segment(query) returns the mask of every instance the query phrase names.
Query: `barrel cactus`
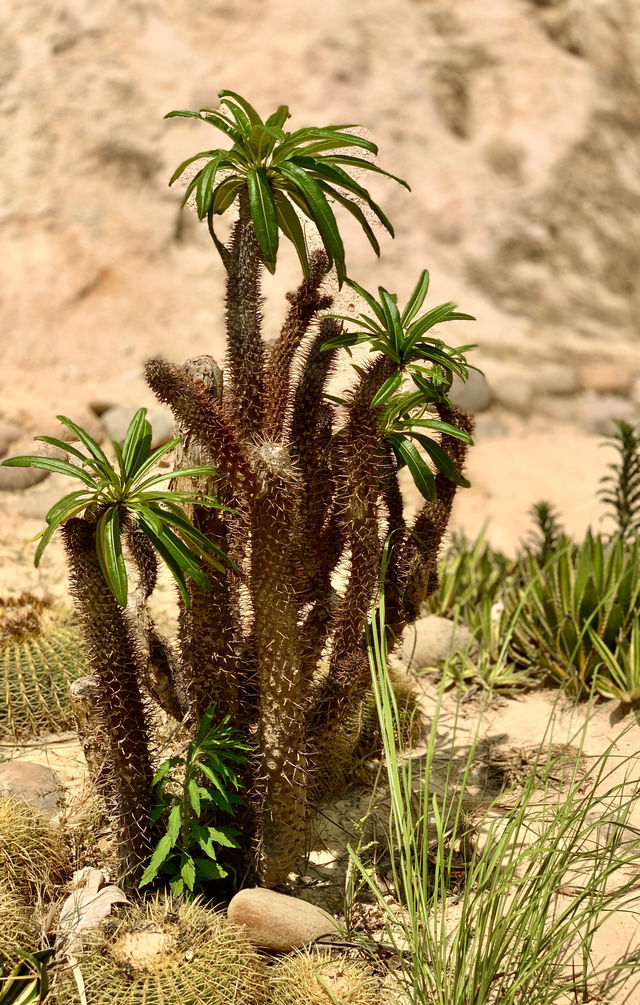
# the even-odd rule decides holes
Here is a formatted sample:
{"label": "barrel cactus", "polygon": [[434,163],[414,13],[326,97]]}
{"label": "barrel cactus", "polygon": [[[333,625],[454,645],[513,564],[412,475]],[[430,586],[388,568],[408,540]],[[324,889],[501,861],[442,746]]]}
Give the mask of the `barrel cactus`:
{"label": "barrel cactus", "polygon": [[8,973],[19,960],[18,951],[33,951],[37,946],[40,934],[39,927],[32,908],[14,893],[4,890],[0,890],[0,979],[3,973]]}
{"label": "barrel cactus", "polygon": [[30,736],[72,728],[69,695],[70,684],[87,671],[79,629],[71,612],[65,607],[26,592],[14,598],[0,598],[0,738],[19,740]]}
{"label": "barrel cactus", "polygon": [[370,968],[363,963],[327,952],[309,952],[297,952],[288,956],[274,966],[270,973],[269,985],[271,996],[269,1000],[270,1005],[324,1005],[331,1001],[348,1002],[352,1005],[377,1005],[381,1002],[380,981]]}
{"label": "barrel cactus", "polygon": [[76,955],[83,986],[83,997],[78,991],[78,982],[69,970],[63,970],[56,981],[52,1005],[108,1005],[116,1001],[121,1005],[226,1005],[261,1005],[265,1000],[265,967],[241,929],[198,901],[188,903],[159,898],[129,907],[119,919],[110,919],[90,936],[83,950]]}
{"label": "barrel cactus", "polygon": [[57,889],[67,879],[70,872],[70,855],[63,835],[42,813],[30,806],[22,798],[10,796],[0,799],[0,888],[32,905],[41,900],[52,900]]}

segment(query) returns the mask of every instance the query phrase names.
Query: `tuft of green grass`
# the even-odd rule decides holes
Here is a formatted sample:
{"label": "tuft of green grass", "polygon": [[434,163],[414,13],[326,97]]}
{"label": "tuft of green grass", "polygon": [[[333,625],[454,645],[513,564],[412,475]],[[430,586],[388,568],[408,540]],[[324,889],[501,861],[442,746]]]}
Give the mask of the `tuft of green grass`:
{"label": "tuft of green grass", "polygon": [[[640,837],[629,821],[639,781],[629,770],[625,779],[619,782],[620,763],[616,763],[614,743],[592,764],[588,788],[580,769],[587,726],[577,736],[578,754],[561,800],[554,791],[549,724],[533,769],[507,803],[489,805],[470,831],[466,792],[478,743],[477,731],[460,771],[449,770],[445,787],[434,791],[431,782],[445,683],[440,687],[423,758],[400,755],[395,740],[398,711],[388,674],[383,593],[368,637],[373,689],[380,721],[391,800],[388,827],[392,879],[399,903],[394,906],[383,896],[356,849],[350,848],[351,859],[385,916],[386,939],[394,946],[399,964],[397,992],[389,992],[389,1001],[426,1005],[553,1005],[563,1000],[587,1002],[628,979],[628,971],[638,958],[602,969],[591,963],[593,937],[607,919],[618,912],[639,909],[633,898],[640,858]],[[459,868],[455,851],[463,842],[468,851],[464,881],[456,898],[450,896],[453,875]],[[458,717],[450,728],[451,752],[457,747]]]}

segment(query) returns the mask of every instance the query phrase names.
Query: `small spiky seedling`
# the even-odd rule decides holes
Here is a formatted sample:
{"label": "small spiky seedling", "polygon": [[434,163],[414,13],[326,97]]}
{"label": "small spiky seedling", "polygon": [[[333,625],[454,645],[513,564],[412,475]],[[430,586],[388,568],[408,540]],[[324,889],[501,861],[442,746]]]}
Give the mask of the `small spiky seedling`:
{"label": "small spiky seedling", "polygon": [[0,598],[0,737],[16,739],[72,728],[69,695],[70,684],[88,671],[79,628],[71,612],[62,606],[24,592],[15,598]]}
{"label": "small spiky seedling", "polygon": [[269,974],[270,1005],[328,1005],[332,1002],[345,1003],[352,1005],[379,1005],[381,999],[379,978],[363,963],[327,952],[308,951],[291,954],[273,966]]}
{"label": "small spiky seedling", "polygon": [[38,947],[39,929],[34,913],[33,907],[28,905],[18,896],[4,889],[0,889],[0,980],[3,972],[8,973],[19,960],[17,951],[32,951]]}
{"label": "small spiky seedling", "polygon": [[640,430],[626,421],[620,421],[614,434],[605,441],[619,452],[618,462],[607,465],[611,473],[599,479],[603,487],[599,490],[598,495],[609,508],[609,515],[616,521],[618,533],[625,540],[632,540],[640,532]]}
{"label": "small spiky seedling", "polygon": [[86,997],[80,997],[76,980],[70,971],[63,971],[56,984],[53,1001],[58,1005],[69,1005],[82,1002],[87,1005],[179,1005],[261,1005],[265,1000],[266,977],[264,965],[241,929],[197,901],[188,903],[157,898],[128,908],[120,919],[111,919],[90,937],[77,958]]}
{"label": "small spiky seedling", "polygon": [[18,797],[0,798],[0,887],[33,905],[41,899],[51,900],[60,886],[68,877],[70,869],[69,849],[60,830],[52,825],[45,816]]}

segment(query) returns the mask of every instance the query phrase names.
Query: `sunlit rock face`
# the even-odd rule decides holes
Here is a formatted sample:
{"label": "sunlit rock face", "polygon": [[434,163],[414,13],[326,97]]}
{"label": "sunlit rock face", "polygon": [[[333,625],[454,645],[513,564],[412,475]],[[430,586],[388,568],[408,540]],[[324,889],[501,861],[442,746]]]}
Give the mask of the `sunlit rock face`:
{"label": "sunlit rock face", "polygon": [[[475,326],[459,325],[461,341],[480,341],[479,362],[507,354],[534,362],[585,363],[607,354],[627,372],[640,371],[634,324],[638,312],[640,227],[638,170],[640,7],[618,0],[491,0],[480,5],[470,0],[365,0],[352,6],[337,0],[305,6],[305,16],[287,0],[232,2],[225,0],[142,0],[129,4],[83,0],[5,0],[0,9],[0,223],[3,229],[0,283],[5,329],[4,360],[49,413],[60,398],[59,383],[82,383],[88,395],[120,390],[116,400],[150,398],[139,371],[142,360],[152,354],[175,358],[222,350],[223,275],[205,227],[178,212],[183,188],[166,187],[178,161],[220,142],[206,124],[162,118],[171,109],[215,105],[220,87],[238,89],[268,115],[283,100],[292,106],[291,128],[311,123],[352,122],[368,127],[380,146],[379,163],[410,181],[411,194],[379,177],[371,189],[395,225],[397,241],[380,236],[384,254],[378,264],[355,222],[340,215],[350,274],[374,288],[377,281],[405,296],[426,264],[433,273],[433,297],[453,288],[463,308],[480,317]],[[265,315],[275,326],[283,292],[294,284],[298,266],[293,249],[283,248],[276,276],[265,283]],[[4,408],[11,412],[14,390],[10,387]]]}

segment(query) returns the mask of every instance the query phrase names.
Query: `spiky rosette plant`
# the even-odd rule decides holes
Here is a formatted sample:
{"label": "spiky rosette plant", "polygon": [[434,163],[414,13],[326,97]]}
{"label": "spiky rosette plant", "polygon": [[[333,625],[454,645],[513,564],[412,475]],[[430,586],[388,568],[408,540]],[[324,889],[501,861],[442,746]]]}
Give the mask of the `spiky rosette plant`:
{"label": "spiky rosette plant", "polygon": [[61,460],[33,455],[15,457],[4,463],[14,466],[35,466],[67,475],[81,482],[82,488],[66,495],[49,510],[35,557],[36,566],[56,529],[61,529],[67,553],[72,593],[90,667],[99,682],[99,706],[109,744],[107,754],[111,765],[117,821],[119,869],[123,883],[136,883],[151,850],[151,786],[153,777],[148,717],[140,685],[153,658],[173,699],[167,704],[180,709],[179,682],[172,679],[173,661],[150,621],[147,625],[148,650],[145,654],[131,612],[127,610],[128,576],[122,540],[138,573],[139,590],[143,603],[155,587],[158,554],[172,574],[185,603],[189,602],[185,578],[192,577],[203,590],[211,584],[199,561],[219,572],[229,562],[225,555],[190,523],[182,507],[197,500],[202,509],[219,506],[211,496],[162,487],[170,479],[216,474],[210,467],[157,472],[158,461],[178,444],[177,439],[152,452],[152,431],[143,408],[133,418],[121,447],[115,443],[116,469],[91,435],[62,415],[58,418],[77,438],[78,446],[43,436],[36,438],[66,451],[71,459]]}
{"label": "spiky rosette plant", "polygon": [[88,671],[78,625],[69,609],[28,593],[23,593],[16,597],[0,598],[0,737],[17,739],[70,728],[72,723],[68,687],[79,677]]}
{"label": "spiky rosette plant", "polygon": [[[383,172],[369,160],[342,152],[352,146],[375,156],[376,146],[344,125],[284,132],[288,111],[284,105],[266,121],[237,93],[222,91],[222,109],[169,113],[198,119],[228,135],[232,146],[200,153],[180,164],[171,182],[199,158],[206,161],[187,186],[185,203],[193,193],[199,218],[206,218],[227,270],[227,356],[224,376],[214,359],[200,357],[181,366],[155,359],[147,365],[147,380],[160,399],[172,408],[185,443],[183,464],[212,463],[218,473],[216,480],[196,479],[191,488],[217,496],[234,511],[210,513],[195,503],[188,513],[195,524],[233,558],[241,575],[212,577],[212,589],[205,594],[196,579],[188,585],[190,606],[180,614],[181,667],[200,716],[215,700],[220,715],[229,715],[254,752],[244,780],[248,811],[242,839],[264,885],[276,886],[295,868],[304,845],[309,806],[344,779],[356,737],[351,725],[371,685],[363,632],[376,594],[384,538],[391,532],[395,543],[393,567],[388,578],[389,631],[398,637],[436,585],[438,552],[457,486],[467,484],[461,472],[470,438],[470,422],[451,406],[446,395],[454,375],[466,378],[465,346],[454,350],[432,334],[435,324],[467,318],[448,303],[423,313],[429,278],[425,271],[402,312],[394,295],[380,287],[378,300],[351,282],[370,310],[345,334],[344,319],[325,314],[332,301],[322,283],[333,265],[340,285],[347,279],[344,252],[331,203],[347,209],[361,224],[375,251],[380,250],[366,213],[372,213],[392,233],[384,214],[346,169]],[[260,311],[260,270],[274,271],[280,232],[295,244],[304,274],[278,338],[266,347]],[[327,393],[344,349],[365,342],[372,354],[340,399]],[[425,499],[413,523],[405,523],[397,473],[406,464]],[[214,217],[234,205],[239,213],[227,248],[213,231]],[[318,233],[325,250],[308,254],[301,219]],[[346,587],[338,590],[336,573],[347,568]]]}

